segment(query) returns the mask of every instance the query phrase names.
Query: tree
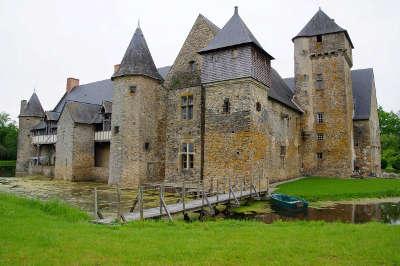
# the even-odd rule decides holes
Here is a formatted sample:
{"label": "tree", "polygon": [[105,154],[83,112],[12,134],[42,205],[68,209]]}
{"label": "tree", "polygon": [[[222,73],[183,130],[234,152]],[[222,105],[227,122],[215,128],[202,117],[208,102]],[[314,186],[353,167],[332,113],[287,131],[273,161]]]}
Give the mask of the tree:
{"label": "tree", "polygon": [[18,128],[16,127],[14,122],[10,119],[10,115],[4,112],[0,112],[0,160],[16,160],[17,148]]}
{"label": "tree", "polygon": [[378,109],[378,114],[380,125],[381,133],[384,134],[393,134],[399,136],[400,134],[400,117],[393,112],[394,111],[388,112],[384,111],[381,105]]}
{"label": "tree", "polygon": [[[394,167],[398,167],[399,163],[400,153],[400,116],[399,116],[393,112],[388,112],[384,111],[382,107],[378,107],[378,112],[381,134],[381,149],[382,161],[386,161],[388,166]],[[385,168],[384,165],[382,164],[382,168]]]}

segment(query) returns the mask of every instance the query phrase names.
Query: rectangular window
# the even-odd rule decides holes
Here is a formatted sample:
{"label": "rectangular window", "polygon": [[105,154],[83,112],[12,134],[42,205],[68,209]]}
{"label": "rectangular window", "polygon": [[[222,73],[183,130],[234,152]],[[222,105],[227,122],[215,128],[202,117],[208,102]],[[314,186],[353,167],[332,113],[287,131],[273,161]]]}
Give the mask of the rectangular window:
{"label": "rectangular window", "polygon": [[317,158],[318,160],[322,160],[323,158],[323,153],[322,152],[318,152],[317,154]]}
{"label": "rectangular window", "polygon": [[324,140],[324,133],[317,133],[317,140],[320,141]]}
{"label": "rectangular window", "polygon": [[324,123],[324,114],[320,112],[321,113],[317,113],[317,118],[316,116],[317,122],[318,123]]}
{"label": "rectangular window", "polygon": [[316,77],[316,89],[322,89],[323,87],[323,78],[322,74],[317,74]]}
{"label": "rectangular window", "polygon": [[182,169],[185,170],[192,169],[194,166],[194,150],[193,143],[182,143],[181,150],[181,157]]}
{"label": "rectangular window", "polygon": [[286,146],[280,146],[280,152],[281,164],[281,168],[285,168],[285,162],[286,150]]}
{"label": "rectangular window", "polygon": [[223,109],[223,113],[227,114],[230,113],[230,103],[229,98],[225,98],[224,100]]}
{"label": "rectangular window", "polygon": [[322,35],[317,35],[316,39],[317,37],[317,42],[320,43],[322,42]]}
{"label": "rectangular window", "polygon": [[193,117],[193,96],[191,95],[187,95],[189,96],[182,96],[181,99],[181,118],[187,120],[191,120]]}

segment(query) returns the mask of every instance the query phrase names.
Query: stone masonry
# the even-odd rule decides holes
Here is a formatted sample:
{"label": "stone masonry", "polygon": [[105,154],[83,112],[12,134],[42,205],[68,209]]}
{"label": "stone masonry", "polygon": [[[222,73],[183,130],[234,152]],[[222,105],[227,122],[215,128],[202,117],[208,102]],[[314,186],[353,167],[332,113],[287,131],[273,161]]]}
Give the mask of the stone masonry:
{"label": "stone masonry", "polygon": [[283,79],[273,67],[273,57],[264,49],[244,22],[236,7],[234,13],[221,30],[203,15],[197,17],[172,66],[156,68],[141,28],[136,29],[120,64],[116,65],[111,79],[80,85],[78,79],[68,78],[65,94],[53,110],[44,112],[35,93],[28,102],[22,101],[19,122],[17,173],[21,175],[40,171],[53,174],[56,178],[73,181],[95,180],[128,187],[164,180],[170,182],[201,181],[210,186],[215,178],[233,177],[241,183],[260,177],[271,181],[288,179],[304,175],[333,176],[380,176],[380,142],[375,83],[372,69],[352,70],[353,61],[352,54],[353,45],[349,33],[338,25],[320,9],[294,38],[294,77]]}

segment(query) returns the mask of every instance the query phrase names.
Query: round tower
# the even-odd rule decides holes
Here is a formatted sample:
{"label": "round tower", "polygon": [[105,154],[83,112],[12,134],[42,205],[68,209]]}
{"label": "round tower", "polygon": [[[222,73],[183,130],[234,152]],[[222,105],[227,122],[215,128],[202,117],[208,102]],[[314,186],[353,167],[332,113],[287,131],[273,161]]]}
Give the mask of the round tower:
{"label": "round tower", "polygon": [[32,145],[31,136],[31,129],[36,125],[43,119],[45,114],[41,104],[37,95],[33,93],[29,101],[23,100],[22,99],[21,104],[19,118],[19,129],[18,136],[17,153],[16,172],[16,176],[23,176],[28,174],[29,164],[31,160],[31,157],[35,156],[36,152],[34,145]]}
{"label": "round tower", "polygon": [[162,179],[164,175],[164,143],[165,127],[162,120],[164,108],[164,103],[162,95],[163,91],[161,84],[163,80],[157,70],[139,25],[135,32],[118,69],[111,78],[114,86],[112,122],[112,134],[110,152],[110,173],[109,184],[119,183],[125,186],[137,186],[140,182]]}

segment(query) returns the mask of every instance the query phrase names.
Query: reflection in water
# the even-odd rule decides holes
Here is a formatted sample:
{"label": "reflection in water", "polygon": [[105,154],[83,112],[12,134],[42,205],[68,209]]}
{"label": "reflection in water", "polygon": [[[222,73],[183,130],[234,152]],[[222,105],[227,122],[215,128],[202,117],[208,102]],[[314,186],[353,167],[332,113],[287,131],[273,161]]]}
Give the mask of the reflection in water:
{"label": "reflection in water", "polygon": [[268,213],[258,214],[243,214],[233,213],[230,217],[242,219],[253,219],[260,220],[266,223],[271,223],[278,220],[289,221],[297,220],[318,221],[323,220],[321,221],[333,222],[337,221],[341,222],[358,223],[363,223],[371,221],[381,221],[385,223],[396,224],[400,224],[400,202],[388,202],[384,203],[364,204],[337,204],[329,207],[321,208],[314,208],[310,207],[306,210],[301,212],[297,212],[283,211],[272,206],[272,211]]}

